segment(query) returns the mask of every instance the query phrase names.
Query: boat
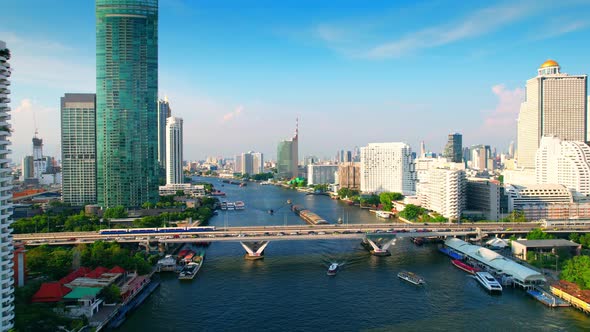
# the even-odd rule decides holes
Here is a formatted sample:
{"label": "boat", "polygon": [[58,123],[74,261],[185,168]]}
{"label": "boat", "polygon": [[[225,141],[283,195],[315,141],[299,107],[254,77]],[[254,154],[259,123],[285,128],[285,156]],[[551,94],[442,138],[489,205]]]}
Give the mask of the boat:
{"label": "boat", "polygon": [[447,255],[453,259],[461,260],[464,258],[462,254],[457,253],[450,249],[446,247],[439,247],[438,250],[446,255]]}
{"label": "boat", "polygon": [[385,219],[389,219],[390,218],[390,214],[385,211],[377,211],[376,214],[377,217]]}
{"label": "boat", "polygon": [[501,293],[502,291],[502,287],[500,284],[490,273],[486,272],[475,272],[475,279],[487,290],[492,293]]}
{"label": "boat", "polygon": [[247,186],[247,183],[243,182],[239,184],[239,187],[243,187]]}
{"label": "boat", "polygon": [[224,201],[225,202],[221,202],[220,206],[221,210],[227,210],[228,208],[227,203],[228,205],[228,203]]}
{"label": "boat", "polygon": [[203,263],[204,259],[204,254],[202,253],[198,255],[193,257],[192,261],[190,262],[186,265],[184,267],[180,272],[178,279],[181,280],[190,280],[194,279],[194,278],[199,271]]}
{"label": "boat", "polygon": [[411,240],[414,244],[418,246],[422,246],[423,245],[425,241],[424,238],[420,237],[412,237]]}
{"label": "boat", "polygon": [[166,255],[165,258],[158,260],[157,265],[157,270],[158,272],[169,271],[173,272],[176,271],[176,259],[170,255]]}
{"label": "boat", "polygon": [[397,276],[401,279],[411,283],[415,285],[421,285],[425,284],[425,283],[424,279],[420,276],[419,276],[414,273],[406,271],[402,271],[397,274]]}
{"label": "boat", "polygon": [[332,263],[328,269],[327,274],[329,276],[335,276],[339,268],[339,264],[337,263]]}
{"label": "boat", "polygon": [[343,222],[343,220],[340,216],[337,221],[338,224],[342,224]]}
{"label": "boat", "polygon": [[235,209],[238,210],[242,210],[246,207],[245,206],[244,202],[240,201],[236,201],[235,204]]}
{"label": "boat", "polygon": [[451,260],[451,263],[458,268],[468,273],[473,274],[480,271],[479,269],[472,266],[466,263],[461,261],[461,260],[460,260],[455,259]]}
{"label": "boat", "polygon": [[227,210],[235,210],[235,203],[231,202],[228,202],[227,205]]}
{"label": "boat", "polygon": [[210,195],[211,196],[223,196],[227,195],[225,193],[221,191],[215,190],[216,191],[212,191]]}

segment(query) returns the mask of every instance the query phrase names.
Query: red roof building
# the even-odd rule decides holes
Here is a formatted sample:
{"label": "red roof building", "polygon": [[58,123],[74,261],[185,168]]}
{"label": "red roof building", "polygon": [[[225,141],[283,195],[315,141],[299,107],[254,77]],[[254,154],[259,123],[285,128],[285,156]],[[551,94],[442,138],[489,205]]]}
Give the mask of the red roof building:
{"label": "red roof building", "polygon": [[38,291],[34,294],[32,298],[32,302],[36,303],[47,302],[57,302],[61,300],[64,296],[71,292],[71,289],[62,285],[61,283],[57,282],[53,282],[49,283],[43,283]]}
{"label": "red roof building", "polygon": [[85,267],[81,267],[59,280],[60,284],[64,285],[69,283],[77,278],[82,277],[91,272],[91,270]]}
{"label": "red roof building", "polygon": [[126,271],[122,268],[120,266],[116,266],[114,267],[107,272],[112,273],[119,273],[124,274]]}
{"label": "red roof building", "polygon": [[91,272],[85,275],[86,278],[99,278],[102,274],[107,272],[109,271],[107,268],[100,266],[96,268]]}

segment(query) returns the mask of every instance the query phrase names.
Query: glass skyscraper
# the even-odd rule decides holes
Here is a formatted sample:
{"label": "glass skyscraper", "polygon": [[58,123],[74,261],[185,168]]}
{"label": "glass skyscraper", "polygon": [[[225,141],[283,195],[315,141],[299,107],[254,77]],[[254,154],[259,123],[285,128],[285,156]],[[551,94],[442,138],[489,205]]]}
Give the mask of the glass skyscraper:
{"label": "glass skyscraper", "polygon": [[120,205],[128,207],[138,206],[147,201],[155,201],[158,195],[157,130],[158,49],[158,0],[96,0],[96,39],[97,93],[96,97],[97,109],[96,119],[97,155],[97,203],[105,208]]}

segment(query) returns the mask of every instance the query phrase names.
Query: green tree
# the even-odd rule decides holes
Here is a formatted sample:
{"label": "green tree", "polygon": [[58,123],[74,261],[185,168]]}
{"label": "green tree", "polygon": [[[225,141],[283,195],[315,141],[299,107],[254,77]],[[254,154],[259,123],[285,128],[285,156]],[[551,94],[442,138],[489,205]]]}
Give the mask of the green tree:
{"label": "green tree", "polygon": [[104,299],[105,303],[119,303],[121,299],[121,293],[119,287],[113,284],[111,284],[111,285],[102,289],[99,295],[101,297]]}
{"label": "green tree", "polygon": [[401,199],[403,199],[404,196],[400,193],[394,192],[383,192],[379,194],[380,202],[382,205],[383,210],[387,211],[391,211],[393,207],[392,201],[397,201]]}
{"label": "green tree", "polygon": [[561,278],[568,281],[575,283],[583,289],[590,289],[590,257],[585,255],[581,255],[567,261],[564,266],[561,273]]}
{"label": "green tree", "polygon": [[407,204],[404,209],[404,210],[399,213],[400,216],[406,219],[411,220],[415,220],[420,216],[423,214],[424,210],[420,207],[413,204]]}
{"label": "green tree", "polygon": [[526,237],[528,241],[529,240],[538,240],[549,239],[553,239],[556,237],[553,235],[548,233],[542,232],[544,231],[539,228],[536,228],[529,232]]}
{"label": "green tree", "polygon": [[103,217],[107,219],[120,218],[126,218],[127,216],[127,212],[124,206],[117,206],[115,207],[106,209],[103,215]]}

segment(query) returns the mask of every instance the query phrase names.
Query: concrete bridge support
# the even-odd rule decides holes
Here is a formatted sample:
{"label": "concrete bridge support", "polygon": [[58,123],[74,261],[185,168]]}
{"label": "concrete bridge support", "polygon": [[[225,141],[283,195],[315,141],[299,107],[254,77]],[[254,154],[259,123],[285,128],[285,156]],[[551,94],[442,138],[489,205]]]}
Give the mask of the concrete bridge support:
{"label": "concrete bridge support", "polygon": [[396,238],[390,239],[385,241],[385,243],[381,243],[380,241],[374,241],[368,238],[366,238],[363,243],[367,249],[368,250],[369,250],[372,255],[377,256],[390,256],[391,254],[388,250],[391,245],[395,244]]}
{"label": "concrete bridge support", "polygon": [[263,259],[264,257],[264,251],[267,246],[270,242],[268,241],[258,241],[254,242],[239,242],[246,251],[247,252],[244,257],[247,260],[256,260]]}

